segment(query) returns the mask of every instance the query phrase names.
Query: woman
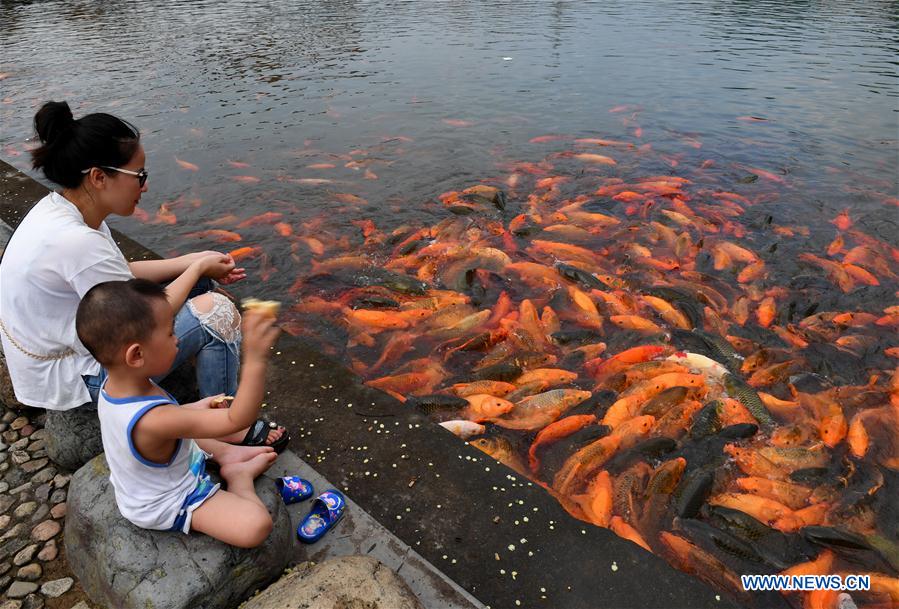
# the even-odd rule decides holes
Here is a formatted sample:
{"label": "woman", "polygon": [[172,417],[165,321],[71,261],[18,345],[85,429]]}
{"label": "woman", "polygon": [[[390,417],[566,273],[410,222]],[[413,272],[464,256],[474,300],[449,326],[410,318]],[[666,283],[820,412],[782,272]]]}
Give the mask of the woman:
{"label": "woman", "polygon": [[[95,403],[106,374],[77,339],[74,321],[79,299],[96,283],[138,277],[166,284],[167,298],[176,312],[175,332],[179,339],[179,352],[173,368],[195,357],[200,397],[221,394],[233,395],[237,388],[240,315],[225,295],[211,291],[213,279],[227,285],[246,277],[229,255],[206,251],[164,260],[126,262],[104,220],[109,215],[131,216],[148,186],[145,155],[137,128],[113,115],[97,113],[75,120],[66,102],[47,102],[35,115],[35,128],[42,144],[32,152],[34,169],[42,169],[48,179],[64,187],[40,200],[23,219],[7,245],[0,267],[0,338],[17,399],[24,404],[48,409],[48,429],[53,415]],[[224,440],[254,446],[272,446],[281,451],[289,439],[283,428],[260,420],[253,427]]]}

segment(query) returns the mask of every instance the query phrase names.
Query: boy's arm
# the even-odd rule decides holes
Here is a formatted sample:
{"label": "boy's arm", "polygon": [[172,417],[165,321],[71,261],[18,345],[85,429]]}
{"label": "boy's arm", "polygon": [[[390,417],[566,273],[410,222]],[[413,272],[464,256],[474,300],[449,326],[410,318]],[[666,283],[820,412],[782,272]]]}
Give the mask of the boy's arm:
{"label": "boy's arm", "polygon": [[275,318],[248,310],[243,317],[243,344],[244,358],[238,390],[230,408],[199,409],[176,406],[160,406],[152,409],[141,418],[133,431],[137,434],[145,434],[160,439],[195,438],[199,439],[220,437],[248,427],[256,420],[263,398],[265,372],[270,351],[280,331],[274,324]]}

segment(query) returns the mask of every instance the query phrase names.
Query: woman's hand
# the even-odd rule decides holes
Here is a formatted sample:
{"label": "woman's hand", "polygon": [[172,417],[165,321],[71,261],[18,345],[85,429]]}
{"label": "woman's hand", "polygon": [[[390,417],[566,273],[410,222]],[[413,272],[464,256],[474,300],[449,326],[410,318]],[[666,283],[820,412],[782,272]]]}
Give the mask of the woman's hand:
{"label": "woman's hand", "polygon": [[217,279],[218,282],[223,285],[229,285],[237,282],[246,278],[246,273],[245,268],[240,267],[236,267],[231,270],[228,274],[223,277]]}
{"label": "woman's hand", "polygon": [[208,277],[215,280],[219,280],[224,277],[228,277],[235,269],[235,263],[233,259],[230,255],[217,253],[210,253],[198,258],[190,265],[196,267],[201,276]]}

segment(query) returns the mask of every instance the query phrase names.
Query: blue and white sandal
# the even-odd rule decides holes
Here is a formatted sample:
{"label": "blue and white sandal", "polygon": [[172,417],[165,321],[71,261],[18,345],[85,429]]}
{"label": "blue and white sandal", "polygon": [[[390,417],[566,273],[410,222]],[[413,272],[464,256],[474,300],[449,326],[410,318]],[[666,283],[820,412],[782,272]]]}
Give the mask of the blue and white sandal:
{"label": "blue and white sandal", "polygon": [[346,503],[344,496],[336,490],[332,489],[322,493],[314,500],[311,511],[299,524],[297,528],[297,535],[300,541],[310,544],[314,543],[323,537],[327,531],[334,527],[344,514]]}
{"label": "blue and white sandal", "polygon": [[276,484],[284,503],[288,505],[306,500],[312,496],[314,492],[312,484],[308,481],[298,476],[287,476],[276,479]]}

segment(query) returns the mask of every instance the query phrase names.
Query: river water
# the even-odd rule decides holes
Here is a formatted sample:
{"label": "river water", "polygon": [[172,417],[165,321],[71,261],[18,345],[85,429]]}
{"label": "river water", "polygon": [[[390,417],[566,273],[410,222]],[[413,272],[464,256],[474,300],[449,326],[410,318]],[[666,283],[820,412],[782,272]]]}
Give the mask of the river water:
{"label": "river water", "polygon": [[[870,426],[871,451],[853,445],[852,493],[881,491],[872,504],[843,501],[826,513],[827,524],[894,537],[897,510],[877,508],[899,484],[898,420],[883,405],[899,348],[896,338],[899,252],[899,6],[894,2],[463,2],[79,2],[61,1],[0,3],[0,157],[27,172],[33,113],[46,100],[68,100],[76,116],[100,110],[117,114],[141,128],[150,186],[134,216],[109,222],[164,255],[204,248],[244,249],[250,280],[234,288],[237,293],[297,303],[288,314],[288,330],[311,337],[375,385],[406,397],[443,389],[491,363],[553,365],[572,370],[605,423],[597,395],[614,396],[634,380],[604,371],[603,358],[645,342],[700,349],[692,326],[728,339],[741,355],[775,367],[763,378],[734,353],[727,365],[772,399],[791,400],[795,373],[819,373],[802,389],[840,398],[844,413],[807,394],[800,410],[775,412],[778,425],[742,445],[758,451],[800,440],[808,463],[824,458],[834,471],[846,463],[846,421]],[[646,458],[656,473],[690,476],[722,454],[724,439],[685,440],[691,414],[684,421],[660,417],[652,434],[680,441],[665,457]],[[502,419],[481,447],[518,469],[540,424]],[[572,501],[579,480],[533,469],[528,475],[553,485],[569,512],[589,521],[603,520]],[[420,285],[359,267],[360,252],[370,261],[446,289],[438,313],[429,310]],[[665,499],[649,497],[647,512],[631,520],[657,552],[668,552],[658,537]],[[706,367],[698,399],[726,396],[718,369]],[[685,296],[658,287],[689,291],[688,320],[650,305]],[[596,274],[573,279],[589,296],[554,275],[559,260]],[[733,462],[715,470],[716,490],[735,489]],[[477,183],[499,187],[505,204],[487,190],[458,194]],[[792,516],[768,523],[794,533]],[[471,304],[454,304],[449,289],[462,293]],[[528,316],[529,304],[544,312],[538,323]],[[713,501],[738,501],[725,493]]]}

